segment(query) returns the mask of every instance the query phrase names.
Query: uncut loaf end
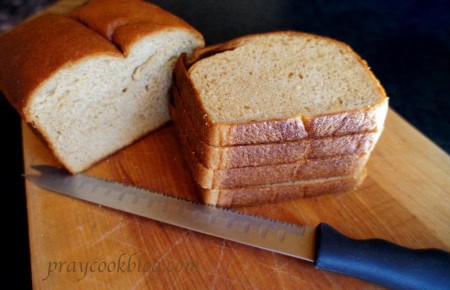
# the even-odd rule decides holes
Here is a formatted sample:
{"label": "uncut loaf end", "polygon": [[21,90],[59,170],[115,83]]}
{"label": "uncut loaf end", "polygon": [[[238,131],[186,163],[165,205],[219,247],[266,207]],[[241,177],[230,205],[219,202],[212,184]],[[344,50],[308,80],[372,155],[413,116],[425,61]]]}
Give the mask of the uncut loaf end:
{"label": "uncut loaf end", "polygon": [[82,171],[102,159],[169,121],[168,98],[174,64],[181,53],[189,53],[205,44],[202,35],[181,19],[154,5],[136,0],[94,0],[87,5],[74,11],[69,16],[44,15],[23,23],[10,32],[0,37],[0,89],[23,117],[43,138],[61,163],[72,173]]}

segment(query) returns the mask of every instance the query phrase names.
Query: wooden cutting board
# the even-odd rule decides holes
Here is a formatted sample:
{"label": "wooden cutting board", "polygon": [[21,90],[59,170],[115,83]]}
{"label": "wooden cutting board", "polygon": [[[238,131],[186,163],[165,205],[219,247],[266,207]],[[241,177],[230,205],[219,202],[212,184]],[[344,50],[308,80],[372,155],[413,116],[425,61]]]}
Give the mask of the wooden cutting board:
{"label": "wooden cutting board", "polygon": [[[27,180],[26,187],[33,286],[37,289],[207,289],[214,288],[223,289],[242,288],[246,289],[353,288],[374,288],[378,286],[356,279],[314,269],[312,264],[291,258],[178,228],[73,199],[41,189]],[[417,248],[434,247],[450,250],[450,157],[406,122],[396,112],[389,111],[384,132],[368,164],[369,176],[359,190],[346,194],[328,195],[289,202],[238,209],[242,211],[293,223],[316,226],[319,222],[328,222],[346,235],[361,239],[378,237],[409,247]],[[85,173],[190,199],[198,200],[187,166],[181,156],[172,125],[169,124],[100,163]],[[59,165],[43,143],[23,124],[23,148],[26,174],[36,173],[29,167],[34,164]],[[82,4],[86,0],[60,1],[50,9],[54,13],[62,13]]]}
{"label": "wooden cutting board", "polygon": [[[36,289],[143,289],[147,288],[204,289],[214,288],[225,289],[237,288],[243,289],[297,289],[301,287],[316,288],[371,288],[376,286],[357,279],[315,269],[312,264],[291,258],[178,228],[73,199],[41,189],[27,180],[26,187],[33,284]],[[321,222],[327,222],[351,237],[364,239],[376,237],[386,239],[408,247],[418,248],[433,247],[450,250],[450,157],[391,110],[388,115],[385,130],[368,164],[369,175],[360,189],[348,194],[328,195],[289,202],[238,209],[246,212],[298,224],[316,225]],[[134,185],[198,201],[187,166],[181,156],[173,126],[170,124],[107,159],[85,173]],[[58,165],[53,156],[27,126],[23,123],[23,141],[26,174],[35,173],[29,166],[33,164],[45,164]],[[130,271],[118,268],[119,259],[127,266],[130,259]],[[80,262],[94,268],[84,273],[79,267]],[[141,269],[132,269],[133,262],[137,262],[141,256]],[[103,262],[111,268],[102,272]]]}

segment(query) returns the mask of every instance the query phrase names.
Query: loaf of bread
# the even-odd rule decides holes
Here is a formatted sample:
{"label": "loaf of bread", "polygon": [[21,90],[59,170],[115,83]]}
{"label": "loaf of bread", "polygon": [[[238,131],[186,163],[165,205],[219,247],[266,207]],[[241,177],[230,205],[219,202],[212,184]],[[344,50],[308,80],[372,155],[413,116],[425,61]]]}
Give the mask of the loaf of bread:
{"label": "loaf of bread", "polygon": [[372,151],[379,138],[381,131],[363,133],[321,138],[306,138],[300,140],[276,143],[256,144],[229,146],[213,146],[206,143],[201,139],[193,123],[180,98],[176,84],[172,88],[172,95],[177,111],[173,110],[172,115],[177,115],[176,117],[172,116],[173,120],[177,119],[178,123],[183,124],[182,127],[191,147],[199,161],[207,168],[214,169],[221,169],[256,166],[298,162],[307,159],[311,159],[324,158],[343,155],[361,155]]}
{"label": "loaf of bread", "polygon": [[175,70],[176,81],[185,107],[192,116],[194,124],[202,139],[210,145],[221,146],[283,142],[312,138],[337,136],[382,130],[388,106],[388,100],[383,89],[364,61],[346,44],[324,37],[296,32],[278,32],[248,36],[221,45],[217,45],[196,53],[196,57],[189,61],[183,55],[178,61]]}
{"label": "loaf of bread", "polygon": [[320,194],[349,191],[361,184],[366,175],[365,165],[382,132],[388,106],[388,100],[383,89],[364,61],[345,44],[328,38],[298,32],[277,32],[243,37],[226,43],[195,50],[191,57],[181,55],[175,67],[175,82],[172,88],[172,104],[176,107],[169,109],[180,141],[180,146],[204,201],[210,204],[221,206],[244,206],[292,199]]}
{"label": "loaf of bread", "polygon": [[158,7],[138,0],[95,0],[66,16],[44,15],[23,23],[10,32],[0,36],[0,89],[23,117],[42,137],[63,165],[72,173],[81,171],[151,131],[157,129],[170,119],[168,111],[168,98],[175,62],[181,53],[191,54],[192,50],[204,46],[202,35],[181,19]]}

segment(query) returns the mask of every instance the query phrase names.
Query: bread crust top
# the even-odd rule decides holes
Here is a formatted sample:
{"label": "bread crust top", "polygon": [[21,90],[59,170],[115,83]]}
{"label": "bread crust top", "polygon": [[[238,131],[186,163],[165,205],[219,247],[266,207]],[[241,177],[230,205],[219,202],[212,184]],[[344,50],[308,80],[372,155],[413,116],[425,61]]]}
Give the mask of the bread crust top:
{"label": "bread crust top", "polygon": [[131,47],[141,39],[155,33],[163,33],[170,30],[185,30],[195,36],[200,42],[205,43],[200,33],[184,21],[172,14],[154,5],[138,0],[94,0],[87,5],[75,10],[67,16],[46,14],[32,19],[21,24],[11,31],[0,37],[0,89],[25,120],[29,122],[32,117],[27,115],[28,110],[27,105],[34,92],[48,79],[60,69],[73,65],[86,58],[101,56],[108,56],[120,58],[125,58]]}
{"label": "bread crust top", "polygon": [[74,11],[69,15],[112,42],[126,55],[132,45],[141,38],[147,36],[152,33],[160,33],[174,28],[179,29],[184,29],[195,35],[203,41],[203,36],[196,30],[186,22],[180,18],[166,11],[155,5],[139,0],[94,0],[87,5]]}
{"label": "bread crust top", "polygon": [[0,88],[9,100],[26,120],[24,110],[29,98],[35,89],[53,74],[65,65],[69,65],[79,61],[87,56],[108,55],[115,57],[123,57],[113,44],[102,37],[71,18],[55,15],[44,15],[26,22],[20,25],[10,32],[0,37]]}

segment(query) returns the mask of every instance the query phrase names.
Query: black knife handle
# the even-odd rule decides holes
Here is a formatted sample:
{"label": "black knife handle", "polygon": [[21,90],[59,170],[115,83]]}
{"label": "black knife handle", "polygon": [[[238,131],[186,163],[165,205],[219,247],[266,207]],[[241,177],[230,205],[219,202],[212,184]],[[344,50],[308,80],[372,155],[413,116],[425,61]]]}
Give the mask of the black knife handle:
{"label": "black knife handle", "polygon": [[450,289],[450,253],[442,250],[432,249],[413,250],[379,239],[357,240],[346,237],[327,224],[322,223],[317,227],[316,254],[315,264],[317,268],[357,277],[386,287],[398,289]]}

